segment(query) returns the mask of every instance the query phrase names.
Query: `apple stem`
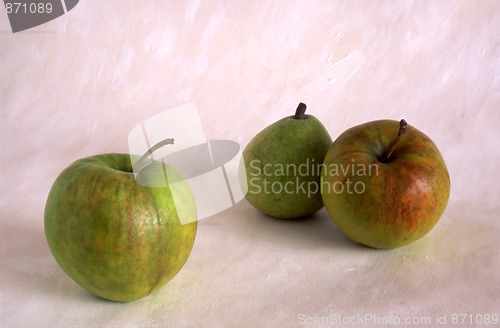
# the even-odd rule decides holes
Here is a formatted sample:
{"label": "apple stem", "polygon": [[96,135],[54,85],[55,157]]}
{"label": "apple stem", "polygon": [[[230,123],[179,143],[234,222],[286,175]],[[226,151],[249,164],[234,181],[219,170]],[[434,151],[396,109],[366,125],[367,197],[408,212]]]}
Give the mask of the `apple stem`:
{"label": "apple stem", "polygon": [[295,119],[303,120],[305,117],[305,112],[307,107],[305,103],[300,102],[297,108],[295,113],[294,118]]}
{"label": "apple stem", "polygon": [[385,155],[384,154],[383,160],[384,162],[388,162],[390,157],[406,131],[407,126],[407,122],[403,119],[399,122],[399,131],[397,136],[395,140],[393,141]]}
{"label": "apple stem", "polygon": [[160,148],[164,146],[169,144],[173,145],[174,143],[174,139],[172,138],[167,138],[157,143],[147,150],[139,159],[136,163],[135,166],[141,169],[137,170],[138,171],[142,170],[141,166],[142,164],[146,159],[148,157],[155,151]]}

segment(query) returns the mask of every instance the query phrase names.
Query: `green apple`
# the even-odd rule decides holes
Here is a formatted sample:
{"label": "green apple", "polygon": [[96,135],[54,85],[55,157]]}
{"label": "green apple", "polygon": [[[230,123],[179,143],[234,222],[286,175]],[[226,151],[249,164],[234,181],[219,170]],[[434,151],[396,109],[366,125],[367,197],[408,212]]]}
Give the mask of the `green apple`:
{"label": "green apple", "polygon": [[243,152],[248,190],[245,196],[248,201],[261,212],[273,217],[283,219],[289,219],[306,216],[314,213],[323,207],[320,190],[320,180],[321,164],[328,149],[332,142],[330,135],[320,121],[312,115],[305,114],[306,104],[300,103],[294,115],[286,117],[270,125],[258,133],[249,143]]}
{"label": "green apple", "polygon": [[[45,232],[49,247],[57,262],[68,275],[83,288],[100,297],[110,300],[124,302],[133,301],[146,296],[162,287],[178,273],[188,259],[194,243],[197,229],[197,222],[181,225],[168,183],[164,183],[162,187],[147,187],[165,178],[157,173],[169,169],[169,177],[176,175],[174,169],[156,161],[139,173],[143,183],[138,183],[133,173],[130,154],[105,154],[88,157],[78,160],[62,171],[55,181],[49,193],[45,209]],[[191,211],[190,215],[196,215],[196,207],[190,189],[186,186],[184,199],[186,203],[182,211]],[[158,165],[164,166],[158,171]]]}
{"label": "green apple", "polygon": [[332,219],[343,233],[352,240],[358,243],[375,248],[390,249],[408,244],[424,236],[434,227],[445,210],[450,195],[450,178],[445,162],[435,143],[426,135],[404,121],[378,120],[352,127],[341,134],[330,147],[324,161],[321,173],[322,198],[326,209]]}

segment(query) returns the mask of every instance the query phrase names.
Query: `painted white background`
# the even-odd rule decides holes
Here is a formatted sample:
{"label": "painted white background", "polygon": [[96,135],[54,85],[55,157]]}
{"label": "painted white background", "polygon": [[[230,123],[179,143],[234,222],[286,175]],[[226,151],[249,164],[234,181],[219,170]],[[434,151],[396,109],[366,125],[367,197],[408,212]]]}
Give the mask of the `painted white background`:
{"label": "painted white background", "polygon": [[[301,315],[316,316],[372,314],[400,319],[411,316],[432,317],[447,315],[449,325],[453,314],[500,314],[499,222],[500,131],[500,1],[487,1],[238,1],[110,1],[82,0],[69,14],[25,32],[12,34],[4,8],[0,8],[0,188],[0,327],[15,327],[298,327]],[[408,246],[389,251],[377,251],[357,246],[343,237],[324,210],[306,221],[283,222],[262,216],[245,201],[214,217],[201,221],[194,249],[185,267],[168,285],[152,296],[130,304],[112,303],[92,297],[66,276],[51,257],[43,232],[43,211],[47,194],[58,173],[73,161],[84,156],[108,152],[126,152],[128,131],[145,119],[182,104],[196,102],[208,139],[230,139],[245,146],[258,131],[280,118],[292,114],[300,100],[308,105],[308,112],[321,120],[335,139],[343,130],[360,123],[381,118],[404,119],[430,136],[438,145],[449,167],[453,187],[448,207],[439,224],[424,238]]]}

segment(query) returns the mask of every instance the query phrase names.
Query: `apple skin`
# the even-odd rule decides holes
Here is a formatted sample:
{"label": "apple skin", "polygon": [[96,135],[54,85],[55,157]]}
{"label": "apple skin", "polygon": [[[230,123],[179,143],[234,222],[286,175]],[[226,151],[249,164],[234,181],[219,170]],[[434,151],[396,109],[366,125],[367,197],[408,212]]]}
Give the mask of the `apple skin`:
{"label": "apple skin", "polygon": [[[159,289],[175,276],[187,261],[193,246],[197,229],[197,221],[181,226],[169,187],[144,187],[135,181],[129,154],[103,154],[77,160],[60,173],[50,190],[46,204],[44,218],[46,239],[53,255],[60,266],[79,285],[96,296],[113,301],[126,302],[137,300]],[[195,209],[194,199],[190,191],[186,189],[187,208]],[[143,179],[163,178],[146,171]]]}
{"label": "apple skin", "polygon": [[[399,122],[392,120],[378,120],[352,127],[341,134],[333,143],[328,151],[323,164],[321,176],[322,198],[327,212],[339,228],[349,239],[360,244],[375,248],[386,249],[396,248],[410,243],[424,236],[435,226],[445,210],[450,195],[450,177],[444,160],[436,145],[429,137],[408,124],[406,131],[387,162],[381,160],[396,137],[399,129]],[[348,168],[348,164],[355,165],[356,169]],[[335,167],[345,169],[335,171]]]}

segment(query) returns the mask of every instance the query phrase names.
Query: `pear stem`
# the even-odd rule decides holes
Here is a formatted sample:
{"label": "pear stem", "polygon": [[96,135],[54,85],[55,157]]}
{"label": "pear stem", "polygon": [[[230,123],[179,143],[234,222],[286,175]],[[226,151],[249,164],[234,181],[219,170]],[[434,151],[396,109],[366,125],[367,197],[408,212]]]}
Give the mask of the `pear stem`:
{"label": "pear stem", "polygon": [[172,138],[167,138],[157,143],[147,150],[138,160],[135,165],[135,167],[137,167],[141,169],[137,170],[138,172],[142,170],[141,166],[148,156],[149,157],[155,151],[160,148],[164,146],[169,144],[173,145],[174,143],[174,139]]}
{"label": "pear stem", "polygon": [[297,108],[295,113],[294,118],[295,119],[303,120],[305,117],[305,112],[307,107],[305,103],[300,102]]}
{"label": "pear stem", "polygon": [[392,143],[383,158],[383,162],[388,163],[389,159],[396,147],[399,143],[403,135],[405,134],[407,126],[407,122],[403,119],[402,119],[399,124],[399,130],[398,134],[396,138]]}

